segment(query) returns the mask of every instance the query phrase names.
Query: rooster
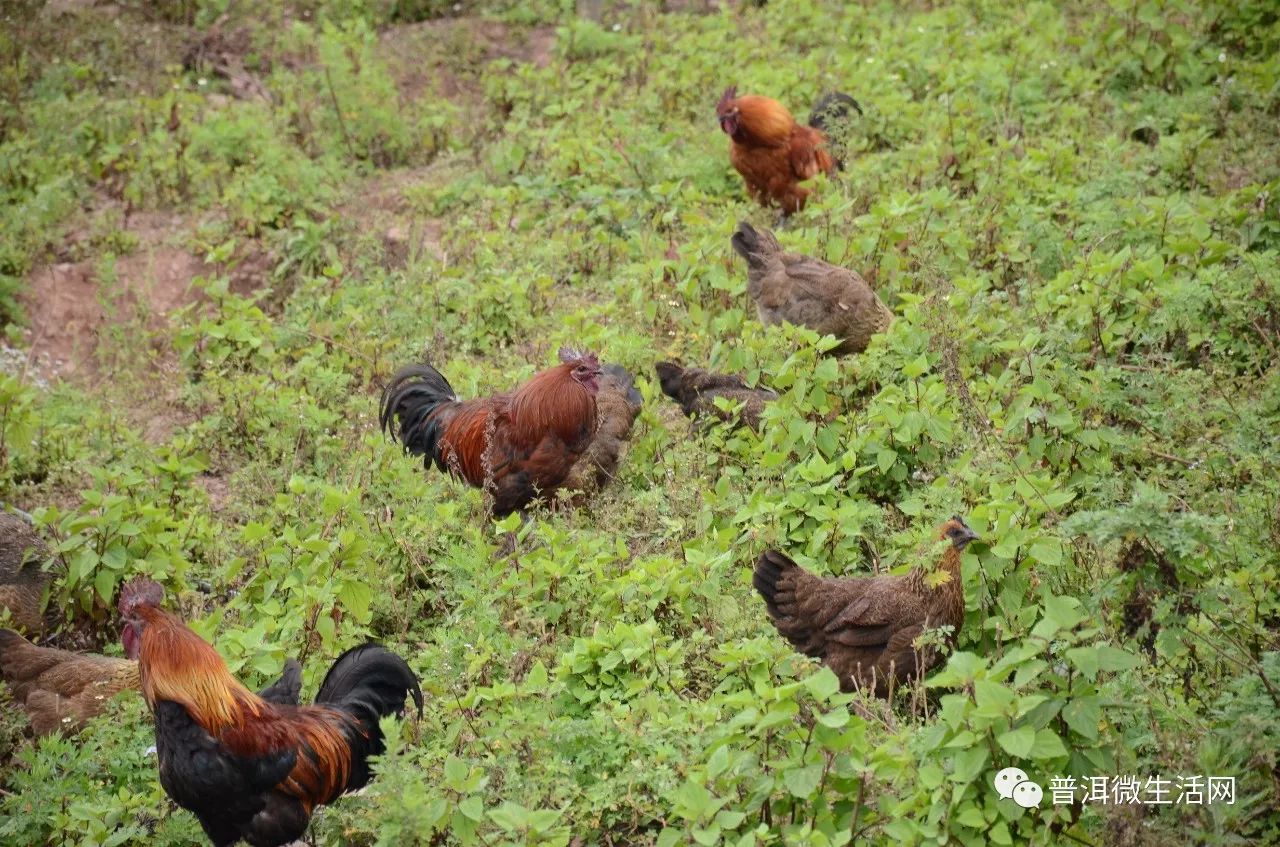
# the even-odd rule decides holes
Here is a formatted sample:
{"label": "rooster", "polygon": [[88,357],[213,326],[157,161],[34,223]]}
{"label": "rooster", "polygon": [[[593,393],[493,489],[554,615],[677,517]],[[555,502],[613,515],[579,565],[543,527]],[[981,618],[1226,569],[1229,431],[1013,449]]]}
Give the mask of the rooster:
{"label": "rooster", "polygon": [[720,129],[731,138],[730,155],[731,163],[742,176],[750,194],[763,206],[781,206],[785,216],[803,209],[810,192],[798,184],[821,173],[832,174],[839,164],[828,149],[827,130],[832,122],[861,109],[849,95],[834,93],[824,96],[815,107],[808,126],[799,124],[781,102],[759,95],[737,96],[736,86],[731,86],[724,93],[716,108]]}
{"label": "rooster", "polygon": [[139,660],[142,693],[154,716],[160,781],[167,794],[180,806],[194,813],[215,847],[226,847],[243,839],[256,847],[274,847],[297,839],[305,832],[314,809],[366,784],[371,776],[368,759],[385,749],[379,719],[404,712],[407,698],[412,695],[421,715],[423,700],[417,677],[400,657],[375,644],[365,644],[342,653],[327,674],[312,706],[276,706],[251,692],[231,675],[219,654],[175,616],[160,608],[164,590],[152,580],[138,578],[125,585],[119,601],[126,655]]}
{"label": "rooster", "polygon": [[[116,694],[126,691],[138,691],[140,687],[139,665],[137,661],[94,654],[78,653],[54,648],[37,646],[12,630],[0,629],[0,677],[9,687],[14,699],[25,711],[35,734],[42,735],[64,729],[77,730],[102,713]],[[297,705],[301,684],[301,667],[295,659],[287,659],[281,678],[258,693],[264,700],[281,705]]]}
{"label": "rooster", "polygon": [[915,642],[925,631],[948,626],[952,640],[963,622],[965,606],[960,567],[961,551],[979,537],[956,515],[940,528],[940,537],[949,543],[940,563],[939,575],[931,580],[928,570],[919,567],[904,575],[889,575],[847,579],[822,578],[805,571],[780,552],[766,551],[757,562],[752,583],[763,598],[775,628],[803,654],[821,659],[835,672],[844,691],[870,690],[880,697],[889,697],[894,686],[920,677],[939,661],[938,652],[930,648],[918,649]]}
{"label": "rooster", "polygon": [[444,376],[431,365],[409,365],[393,375],[381,396],[380,427],[403,445],[406,452],[424,457],[424,465],[450,472],[492,495],[494,516],[503,517],[552,495],[565,481],[573,467],[591,444],[597,429],[596,397],[602,370],[595,355],[560,348],[561,364],[537,374],[514,392],[461,402]]}

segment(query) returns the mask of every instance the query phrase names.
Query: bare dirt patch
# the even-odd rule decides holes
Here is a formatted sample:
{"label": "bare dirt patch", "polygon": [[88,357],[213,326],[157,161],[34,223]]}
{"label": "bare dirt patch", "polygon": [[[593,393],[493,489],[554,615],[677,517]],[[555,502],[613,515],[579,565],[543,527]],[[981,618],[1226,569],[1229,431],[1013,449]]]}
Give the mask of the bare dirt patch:
{"label": "bare dirt patch", "polygon": [[105,314],[99,299],[99,287],[89,262],[56,264],[36,270],[29,279],[23,304],[30,321],[30,347],[33,361],[39,370],[65,377],[82,373],[90,368],[99,333],[105,322]]}
{"label": "bare dirt patch", "polygon": [[429,94],[455,101],[479,101],[483,96],[480,77],[486,65],[495,60],[503,59],[544,68],[550,64],[556,39],[554,28],[549,26],[521,28],[503,22],[474,17],[459,17],[391,27],[380,34],[381,45],[391,64],[401,96],[411,102]]}
{"label": "bare dirt patch", "polygon": [[[55,253],[64,260],[34,268],[21,297],[29,323],[28,337],[33,365],[40,376],[68,379],[91,375],[97,371],[97,353],[108,328],[135,324],[163,344],[163,334],[169,327],[172,313],[205,298],[195,283],[196,278],[227,273],[231,292],[244,296],[267,285],[275,258],[257,242],[242,243],[229,268],[209,264],[186,247],[186,238],[197,225],[184,213],[157,211],[135,212],[124,217],[117,202],[101,199],[86,211],[86,220],[71,228]],[[115,230],[119,239],[135,245],[131,252],[116,259],[113,266],[81,258],[102,253],[93,239],[105,229]],[[141,345],[119,352],[135,356],[146,351]]]}
{"label": "bare dirt patch", "polygon": [[384,171],[353,187],[349,199],[339,207],[338,214],[345,219],[355,221],[360,232],[372,235],[381,241],[385,267],[401,268],[418,257],[431,256],[439,260],[446,256],[443,244],[444,223],[441,219],[420,213],[410,198],[412,193],[432,184],[434,172],[438,165]]}

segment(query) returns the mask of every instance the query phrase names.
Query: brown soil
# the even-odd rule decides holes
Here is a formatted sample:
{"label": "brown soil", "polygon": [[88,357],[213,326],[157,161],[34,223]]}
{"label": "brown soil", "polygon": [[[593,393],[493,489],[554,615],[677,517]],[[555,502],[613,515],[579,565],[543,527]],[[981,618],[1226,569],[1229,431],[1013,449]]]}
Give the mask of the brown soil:
{"label": "brown soil", "polygon": [[[502,22],[474,17],[460,17],[428,21],[389,28],[380,35],[384,54],[389,58],[401,96],[410,103],[428,94],[456,101],[480,100],[483,95],[479,77],[485,65],[500,58],[544,68],[550,64],[556,38],[554,28],[547,26],[520,28]],[[455,70],[461,65],[468,66],[469,72],[463,75]]]}

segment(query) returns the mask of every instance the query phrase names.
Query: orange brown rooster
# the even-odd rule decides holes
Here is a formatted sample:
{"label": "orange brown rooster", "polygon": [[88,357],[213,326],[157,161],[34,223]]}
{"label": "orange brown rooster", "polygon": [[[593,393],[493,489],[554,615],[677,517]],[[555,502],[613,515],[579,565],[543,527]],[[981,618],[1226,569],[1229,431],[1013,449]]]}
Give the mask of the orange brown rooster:
{"label": "orange brown rooster", "polygon": [[742,176],[749,192],[762,206],[781,206],[785,215],[802,210],[811,191],[799,185],[821,173],[832,174],[840,164],[828,148],[827,129],[830,121],[847,117],[853,111],[860,112],[860,107],[850,96],[836,92],[824,96],[814,108],[808,126],[799,124],[779,101],[760,95],[737,95],[736,86],[731,86],[724,93],[716,108],[720,129],[731,138],[730,155],[731,163]]}
{"label": "orange brown rooster", "polygon": [[918,648],[915,642],[925,631],[950,626],[952,640],[963,622],[965,606],[960,567],[961,551],[979,537],[956,515],[940,527],[940,537],[949,543],[938,566],[940,584],[929,577],[930,570],[919,566],[906,574],[842,579],[818,577],[806,571],[780,552],[766,551],[757,562],[752,583],[763,598],[776,629],[803,654],[820,659],[835,672],[844,691],[868,690],[880,697],[889,697],[894,686],[919,678],[939,661],[938,651],[928,647]]}
{"label": "orange brown rooster", "polygon": [[445,377],[431,365],[410,365],[394,374],[382,394],[380,421],[382,429],[397,439],[408,453],[424,456],[424,464],[449,472],[492,495],[494,516],[502,517],[552,495],[565,481],[574,465],[590,446],[598,428],[596,398],[603,369],[595,355],[562,348],[559,352],[561,364],[537,374],[515,391],[467,401],[460,400]]}
{"label": "orange brown rooster", "polygon": [[376,644],[364,644],[339,656],[322,683],[313,706],[274,705],[249,690],[233,677],[219,654],[178,618],[160,608],[164,593],[158,583],[139,577],[126,584],[119,601],[126,655],[138,658],[142,693],[154,716],[160,784],[177,805],[194,813],[215,847],[226,847],[243,840],[256,847],[272,847],[294,841],[305,832],[314,809],[366,784],[371,776],[368,757],[382,753],[384,746],[379,719],[403,713],[410,695],[422,713],[422,695],[417,679],[404,660]]}

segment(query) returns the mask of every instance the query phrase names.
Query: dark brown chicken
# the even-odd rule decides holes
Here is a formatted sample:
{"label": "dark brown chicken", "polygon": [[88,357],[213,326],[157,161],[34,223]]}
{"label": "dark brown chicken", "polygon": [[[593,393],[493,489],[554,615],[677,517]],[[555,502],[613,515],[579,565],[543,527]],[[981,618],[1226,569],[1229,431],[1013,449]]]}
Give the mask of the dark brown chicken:
{"label": "dark brown chicken", "polygon": [[803,209],[810,191],[798,184],[821,173],[832,174],[839,164],[828,149],[827,129],[830,123],[859,110],[855,101],[847,95],[836,93],[827,95],[816,105],[808,126],[799,124],[782,104],[774,99],[758,95],[737,96],[736,87],[729,87],[717,105],[717,118],[723,132],[730,136],[730,161],[742,177],[751,196],[764,206],[780,206],[786,215]]}
{"label": "dark brown chicken", "polygon": [[820,659],[837,674],[843,691],[868,690],[883,698],[891,695],[893,687],[921,677],[941,659],[937,651],[928,647],[918,648],[914,642],[923,632],[945,626],[952,628],[949,638],[953,640],[963,621],[965,605],[960,567],[961,550],[978,536],[957,515],[941,526],[940,537],[949,543],[935,574],[920,566],[907,574],[854,578],[824,578],[808,573],[780,552],[766,551],[756,563],[753,584],[763,598],[776,628],[803,654]]}
{"label": "dark brown chicken", "polygon": [[783,251],[774,234],[766,229],[757,230],[744,220],[731,239],[732,248],[748,263],[748,292],[757,307],[761,322],[768,325],[784,322],[807,327],[821,334],[835,336],[841,343],[830,352],[834,355],[863,352],[874,334],[887,330],[893,315],[861,276],[854,272],[818,259]]}
{"label": "dark brown chicken", "polygon": [[31,525],[17,515],[0,512],[0,610],[8,609],[14,625],[29,633],[39,633],[45,629],[42,611],[44,595],[53,574],[41,568],[48,555],[48,549]]}
{"label": "dark brown chicken", "polygon": [[[663,393],[677,402],[690,418],[715,419],[737,424],[744,424],[758,430],[764,406],[778,396],[775,392],[762,388],[751,388],[740,376],[715,373],[696,367],[687,368],[673,362],[658,362],[655,367]],[[715,402],[717,398],[722,398],[740,409],[723,409]]]}
{"label": "dark brown chicken", "polygon": [[[12,630],[0,629],[0,676],[8,685],[13,698],[26,712],[35,733],[42,735],[62,729],[75,731],[102,712],[113,697],[123,691],[137,691],[141,688],[138,661],[93,654],[85,654],[34,645]],[[287,659],[280,679],[260,692],[261,698],[277,704],[297,704],[301,686],[301,667],[295,659]]]}
{"label": "dark brown chicken", "polygon": [[634,422],[642,407],[642,397],[635,387],[633,376],[618,365],[605,365],[600,379],[596,402],[598,423],[593,441],[581,458],[575,463],[564,484],[565,488],[589,495],[602,489],[614,478],[624,445],[629,439]]}

